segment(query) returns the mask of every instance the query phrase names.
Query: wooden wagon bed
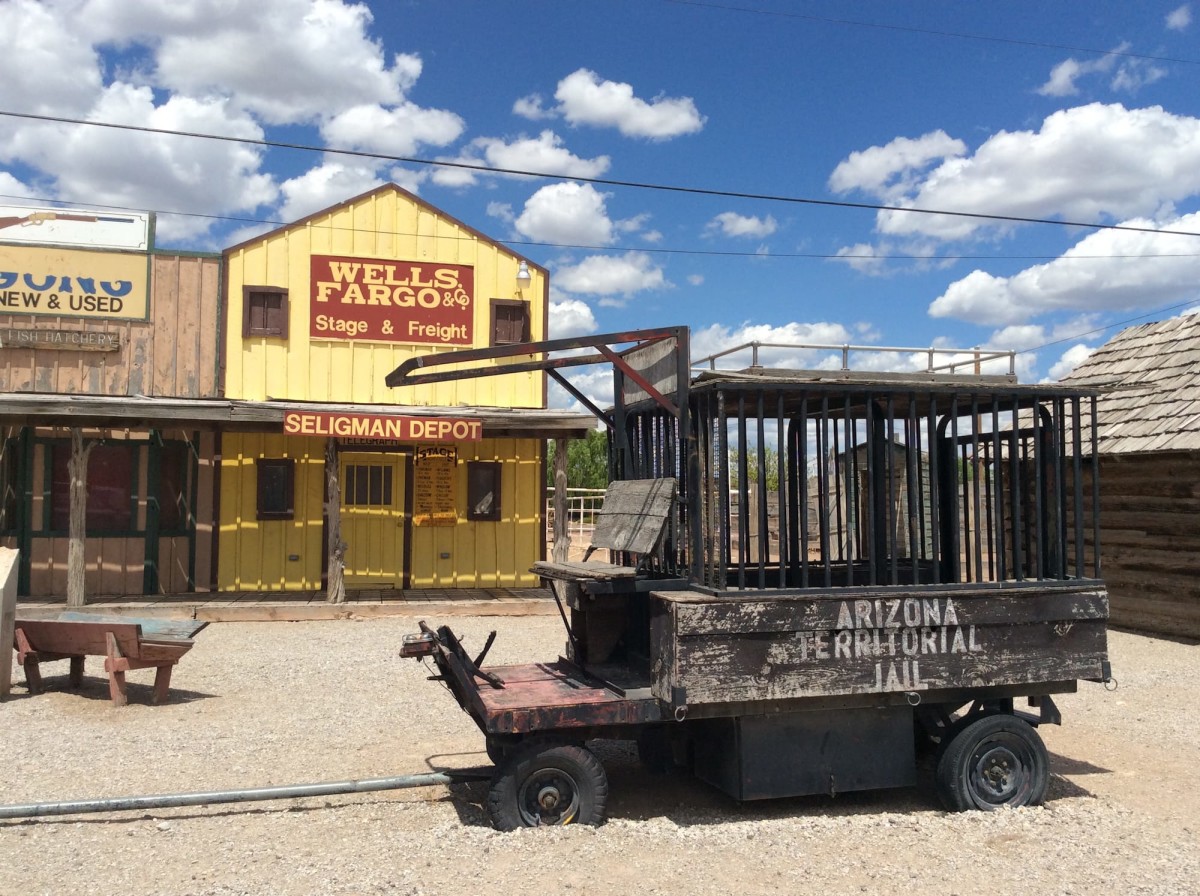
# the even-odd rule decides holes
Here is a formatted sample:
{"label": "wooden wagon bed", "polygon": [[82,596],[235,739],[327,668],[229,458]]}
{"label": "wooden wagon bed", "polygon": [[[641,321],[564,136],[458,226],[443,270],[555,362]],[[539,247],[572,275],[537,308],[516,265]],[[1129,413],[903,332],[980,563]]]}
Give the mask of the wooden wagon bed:
{"label": "wooden wagon bed", "polygon": [[127,702],[125,673],[131,669],[156,668],[153,702],[157,704],[168,699],[172,668],[194,645],[193,637],[209,623],[188,620],[118,617],[68,611],[51,618],[16,618],[14,642],[18,664],[24,668],[28,688],[32,694],[42,691],[41,662],[64,659],[70,660],[69,683],[72,688],[81,685],[85,656],[104,656],[112,702],[124,706]]}

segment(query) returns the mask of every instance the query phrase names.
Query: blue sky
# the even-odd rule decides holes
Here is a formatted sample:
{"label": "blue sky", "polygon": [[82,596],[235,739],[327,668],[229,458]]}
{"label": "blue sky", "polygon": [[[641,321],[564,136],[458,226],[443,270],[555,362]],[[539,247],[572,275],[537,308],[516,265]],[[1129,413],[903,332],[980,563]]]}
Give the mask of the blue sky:
{"label": "blue sky", "polygon": [[[1200,28],[1190,3],[856,2],[621,0],[578,2],[267,0],[0,0],[1,110],[0,153],[0,205],[47,201],[156,211],[160,246],[213,250],[392,181],[551,269],[553,337],[680,323],[692,326],[696,356],[750,340],[1017,349],[1024,382],[1061,376],[1124,325],[1189,312],[1200,302],[1200,237],[1150,234],[1161,229],[1200,232]],[[21,113],[305,145],[315,152],[35,121]],[[888,205],[1140,228],[1114,230],[844,208],[789,200]],[[539,172],[555,177],[521,177],[321,151],[325,149]],[[773,352],[763,356],[768,365],[810,366],[830,363],[822,353]],[[669,191],[587,182],[579,178],[684,188]],[[900,356],[891,366],[924,362]]]}

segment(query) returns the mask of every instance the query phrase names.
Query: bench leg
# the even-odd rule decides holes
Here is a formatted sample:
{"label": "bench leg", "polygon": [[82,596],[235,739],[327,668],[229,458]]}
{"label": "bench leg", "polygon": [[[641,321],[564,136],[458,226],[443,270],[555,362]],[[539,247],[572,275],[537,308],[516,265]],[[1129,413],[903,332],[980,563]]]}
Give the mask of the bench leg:
{"label": "bench leg", "polygon": [[30,694],[38,694],[42,692],[42,678],[40,673],[39,662],[31,657],[27,657],[24,662],[23,666],[25,673],[27,688]]}
{"label": "bench leg", "polygon": [[153,703],[158,704],[166,702],[168,697],[173,664],[162,665],[157,667],[155,677]]}
{"label": "bench leg", "polygon": [[70,656],[69,684],[71,688],[78,688],[82,685],[82,681],[84,669],[85,656]]}
{"label": "bench leg", "polygon": [[122,662],[123,658],[115,637],[112,633],[108,631],[106,638],[108,659],[106,665],[109,677],[110,696],[114,705],[123,706],[127,704],[125,673]]}

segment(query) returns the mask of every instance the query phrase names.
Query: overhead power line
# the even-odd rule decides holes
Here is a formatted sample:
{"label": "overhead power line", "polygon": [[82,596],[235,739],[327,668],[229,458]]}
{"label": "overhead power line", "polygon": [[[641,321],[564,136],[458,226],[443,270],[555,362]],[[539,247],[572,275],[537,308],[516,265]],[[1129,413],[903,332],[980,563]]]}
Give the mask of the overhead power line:
{"label": "overhead power line", "polygon": [[1200,232],[1022,216],[842,201],[622,180],[489,166],[476,163],[428,159],[358,150],[322,147],[306,144],[184,131],[0,110],[0,116],[42,122],[104,128],[157,135],[183,137],[324,154],[332,154],[390,162],[473,171],[482,174],[503,174],[670,193],[870,211],[885,211],[1003,222],[1078,227],[1088,229],[1200,237]]}
{"label": "overhead power line", "polygon": [[794,12],[772,10],[693,0],[664,0],[670,3],[681,5],[763,16],[802,20],[828,24],[885,30],[964,40],[978,41],[1105,56],[1111,56],[1151,61],[1177,63],[1191,65],[1200,65],[1200,60],[1075,46],[1038,41],[916,27],[877,22],[826,17]]}

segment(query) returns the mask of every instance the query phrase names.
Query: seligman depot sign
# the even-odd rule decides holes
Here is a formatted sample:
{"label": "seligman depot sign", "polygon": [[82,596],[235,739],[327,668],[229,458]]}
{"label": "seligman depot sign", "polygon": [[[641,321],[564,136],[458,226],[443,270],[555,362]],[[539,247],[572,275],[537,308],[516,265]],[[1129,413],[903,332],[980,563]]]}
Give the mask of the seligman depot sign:
{"label": "seligman depot sign", "polygon": [[311,259],[311,294],[310,337],[463,346],[473,343],[474,293],[474,272],[471,266],[315,255]]}
{"label": "seligman depot sign", "polygon": [[478,441],[482,439],[482,421],[459,418],[369,415],[371,414],[295,411],[284,414],[283,431],[289,435],[304,435],[359,439],[390,440],[405,442],[443,442]]}

